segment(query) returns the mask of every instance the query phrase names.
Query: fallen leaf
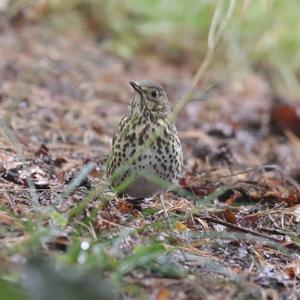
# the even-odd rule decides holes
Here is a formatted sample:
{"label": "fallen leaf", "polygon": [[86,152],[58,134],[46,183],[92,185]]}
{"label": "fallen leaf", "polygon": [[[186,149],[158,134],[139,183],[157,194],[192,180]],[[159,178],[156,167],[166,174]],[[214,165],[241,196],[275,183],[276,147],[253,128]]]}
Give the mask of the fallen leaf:
{"label": "fallen leaf", "polygon": [[180,222],[176,222],[176,225],[175,226],[177,231],[186,231],[190,229],[184,224]]}
{"label": "fallen leaf", "polygon": [[277,104],[279,105],[275,105],[271,108],[270,125],[271,128],[274,133],[284,135],[284,131],[289,131],[293,133],[297,136],[300,137],[300,107],[298,106],[293,106],[285,104]]}
{"label": "fallen leaf", "polygon": [[230,209],[226,209],[224,212],[224,217],[226,221],[232,224],[237,224],[237,220],[236,216]]}
{"label": "fallen leaf", "polygon": [[170,289],[166,288],[163,288],[159,290],[157,296],[156,295],[156,300],[169,300],[171,295],[171,293]]}
{"label": "fallen leaf", "polygon": [[14,223],[14,221],[12,217],[8,215],[5,211],[0,211],[0,224],[5,225],[10,225]]}

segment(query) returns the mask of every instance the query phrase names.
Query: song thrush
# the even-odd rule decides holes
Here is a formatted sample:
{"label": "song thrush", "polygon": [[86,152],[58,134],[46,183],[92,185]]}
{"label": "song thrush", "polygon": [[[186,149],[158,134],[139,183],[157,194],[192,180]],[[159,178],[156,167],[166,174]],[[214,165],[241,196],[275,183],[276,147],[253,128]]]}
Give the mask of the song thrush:
{"label": "song thrush", "polygon": [[165,89],[159,84],[155,82],[146,80],[140,81],[129,81],[134,90],[133,98],[129,106],[128,111],[119,124],[113,139],[111,152],[107,164],[107,175],[111,184],[118,193],[125,194],[134,198],[145,198],[150,197],[176,183],[182,171],[183,158],[181,144],[175,126],[170,119],[170,104]]}

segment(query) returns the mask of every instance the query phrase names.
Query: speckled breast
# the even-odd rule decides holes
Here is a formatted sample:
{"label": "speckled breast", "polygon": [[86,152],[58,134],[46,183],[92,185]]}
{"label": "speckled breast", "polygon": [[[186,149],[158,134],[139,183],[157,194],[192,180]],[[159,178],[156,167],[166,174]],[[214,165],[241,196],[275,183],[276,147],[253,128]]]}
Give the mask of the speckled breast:
{"label": "speckled breast", "polygon": [[154,120],[150,118],[130,118],[126,117],[120,123],[119,130],[114,137],[111,154],[107,166],[107,174],[112,185],[120,192],[136,198],[149,197],[162,190],[169,184],[175,184],[182,171],[182,150],[175,126],[166,120],[160,119]]}

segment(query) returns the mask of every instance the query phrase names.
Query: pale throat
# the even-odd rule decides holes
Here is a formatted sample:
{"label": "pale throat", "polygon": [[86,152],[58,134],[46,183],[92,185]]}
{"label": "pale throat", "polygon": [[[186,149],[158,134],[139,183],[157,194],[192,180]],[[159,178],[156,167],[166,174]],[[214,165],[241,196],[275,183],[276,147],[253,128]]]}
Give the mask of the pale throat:
{"label": "pale throat", "polygon": [[131,115],[140,114],[145,108],[142,102],[143,102],[140,94],[136,92],[135,92],[132,100],[129,106],[128,113],[128,115]]}

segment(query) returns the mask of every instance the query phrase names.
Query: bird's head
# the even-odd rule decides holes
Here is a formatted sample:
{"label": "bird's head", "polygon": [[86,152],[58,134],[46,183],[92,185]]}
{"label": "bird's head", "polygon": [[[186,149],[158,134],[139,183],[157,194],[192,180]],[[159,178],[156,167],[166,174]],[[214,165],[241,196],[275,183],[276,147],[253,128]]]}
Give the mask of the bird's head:
{"label": "bird's head", "polygon": [[156,113],[160,115],[165,117],[169,115],[170,111],[170,107],[169,102],[166,91],[160,84],[153,81],[145,80],[139,81],[130,81],[130,85],[134,88],[134,96],[133,103],[139,107],[141,111],[147,111],[150,113]]}

